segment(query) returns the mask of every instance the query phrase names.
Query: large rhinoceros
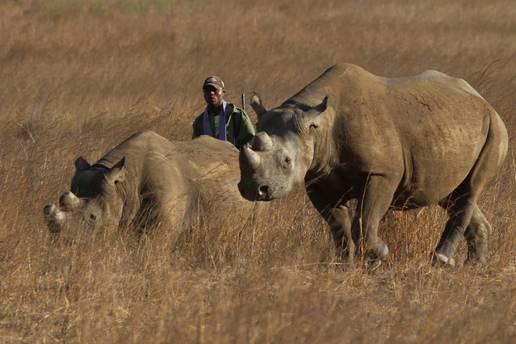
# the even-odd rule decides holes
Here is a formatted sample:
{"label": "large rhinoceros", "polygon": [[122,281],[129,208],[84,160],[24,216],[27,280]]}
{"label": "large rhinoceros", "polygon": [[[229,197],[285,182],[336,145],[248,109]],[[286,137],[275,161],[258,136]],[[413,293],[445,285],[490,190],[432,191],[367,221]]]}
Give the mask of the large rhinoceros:
{"label": "large rhinoceros", "polygon": [[[395,78],[378,77],[353,64],[334,65],[299,92],[274,109],[267,111],[257,96],[253,97],[251,104],[258,115],[258,133],[250,145],[243,148],[240,154],[241,179],[239,188],[243,196],[250,200],[268,201],[287,194],[295,183],[304,181],[310,200],[329,224],[336,244],[342,257],[352,260],[355,251],[365,253],[366,257],[377,263],[387,256],[389,250],[377,233],[379,222],[388,209],[412,209],[438,203],[448,211],[449,218],[434,255],[434,261],[454,265],[454,254],[459,234],[464,234],[468,244],[468,261],[485,261],[490,225],[477,205],[477,201],[487,182],[493,178],[502,164],[508,148],[508,135],[504,124],[495,110],[465,81],[431,70],[415,76]],[[350,211],[346,205],[349,200],[357,200],[357,208],[351,225]]]}
{"label": "large rhinoceros", "polygon": [[231,144],[205,136],[191,141],[179,142],[172,142],[151,131],[134,134],[112,149],[92,166],[82,158],[77,159],[75,163],[76,170],[71,182],[71,191],[65,193],[60,197],[59,205],[50,204],[43,208],[50,232],[59,232],[66,226],[80,224],[87,227],[96,228],[107,226],[123,227],[131,224],[141,226],[158,226],[174,233],[172,237],[176,239],[185,227],[191,224],[195,217],[206,219],[212,227],[224,224],[225,220],[238,218],[241,224],[251,214],[254,208],[253,203],[242,198],[237,187],[239,177],[238,158],[238,150]]}

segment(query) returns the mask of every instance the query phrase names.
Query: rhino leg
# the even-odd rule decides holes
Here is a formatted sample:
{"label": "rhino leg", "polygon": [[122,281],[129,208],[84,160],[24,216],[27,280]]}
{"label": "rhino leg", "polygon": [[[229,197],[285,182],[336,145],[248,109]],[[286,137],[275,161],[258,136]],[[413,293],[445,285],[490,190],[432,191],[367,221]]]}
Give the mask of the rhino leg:
{"label": "rhino leg", "polygon": [[471,221],[474,209],[477,207],[469,192],[455,192],[447,199],[439,204],[446,209],[449,215],[449,217],[436,249],[433,261],[434,264],[441,264],[453,266],[455,265],[454,255],[459,238],[465,233]]}
{"label": "rhino leg", "polygon": [[450,214],[450,219],[447,224],[444,232],[437,247],[434,262],[454,263],[453,256],[459,232],[464,234],[468,243],[468,262],[478,261],[483,263],[486,259],[487,249],[487,235],[491,227],[478,207],[476,203],[478,197],[487,183],[494,178],[502,163],[507,153],[507,133],[504,125],[496,113],[492,113],[490,117],[489,130],[485,143],[478,158],[468,176],[441,206],[445,206]]}
{"label": "rhino leg", "polygon": [[339,257],[351,264],[353,263],[355,252],[355,245],[352,239],[351,230],[351,221],[352,217],[351,210],[347,205],[341,205],[330,210],[330,215],[327,220],[328,224],[329,224]]}
{"label": "rhino leg", "polygon": [[312,186],[308,191],[308,195],[312,203],[328,224],[330,228],[335,245],[338,258],[352,265],[353,263],[355,252],[355,245],[351,236],[351,226],[352,212],[348,204],[342,204],[342,202],[324,197],[325,193],[317,190]]}
{"label": "rhino leg", "polygon": [[476,206],[473,211],[472,217],[470,223],[465,232],[465,237],[467,242],[468,250],[466,263],[486,263],[487,259],[486,257],[488,249],[488,237],[491,232],[491,226],[480,209]]}
{"label": "rhino leg", "polygon": [[363,249],[366,257],[370,258],[372,263],[377,263],[387,257],[389,250],[387,246],[378,236],[378,229],[379,223],[391,205],[392,199],[398,183],[379,175],[373,175],[369,177],[361,198],[358,199],[357,209],[355,215],[352,227],[352,235],[355,243],[359,243],[364,237],[365,241]]}

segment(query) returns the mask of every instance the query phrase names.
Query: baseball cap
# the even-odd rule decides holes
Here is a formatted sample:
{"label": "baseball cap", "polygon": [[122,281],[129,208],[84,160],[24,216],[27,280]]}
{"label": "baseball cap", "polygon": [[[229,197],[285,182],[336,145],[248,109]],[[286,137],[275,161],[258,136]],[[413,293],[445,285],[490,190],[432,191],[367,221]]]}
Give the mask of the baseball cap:
{"label": "baseball cap", "polygon": [[204,81],[203,85],[203,89],[208,86],[212,86],[220,90],[220,89],[224,89],[224,82],[217,76],[210,76]]}

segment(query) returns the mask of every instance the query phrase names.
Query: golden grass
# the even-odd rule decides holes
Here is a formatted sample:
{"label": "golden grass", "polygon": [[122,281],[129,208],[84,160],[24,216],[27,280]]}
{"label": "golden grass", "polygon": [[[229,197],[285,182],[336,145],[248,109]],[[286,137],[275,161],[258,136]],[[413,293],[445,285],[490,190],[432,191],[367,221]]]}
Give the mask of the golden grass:
{"label": "golden grass", "polygon": [[[249,1],[90,1],[4,1],[0,2],[0,306],[0,343],[94,342],[98,343],[159,342],[237,343],[450,342],[513,342],[516,338],[515,184],[516,52],[516,6],[511,0],[437,1],[268,1],[257,4]],[[494,228],[487,267],[432,268],[428,261],[445,222],[445,213],[434,206],[417,213],[388,214],[382,225],[382,235],[391,248],[390,260],[374,273],[342,267],[335,262],[328,229],[312,208],[302,189],[276,204],[277,211],[244,226],[230,222],[221,229],[193,228],[175,250],[170,250],[160,232],[138,237],[130,229],[116,232],[86,233],[78,229],[53,242],[44,224],[41,209],[67,189],[73,170],[73,160],[80,154],[92,160],[136,130],[152,129],[171,139],[189,139],[191,120],[203,108],[200,86],[207,74],[222,75],[229,89],[228,98],[237,102],[241,92],[258,91],[269,105],[277,104],[317,76],[326,66],[339,61],[356,63],[380,75],[408,75],[432,68],[467,79],[498,110],[508,127],[511,140],[508,161],[492,186],[485,192],[481,205]],[[464,257],[464,245],[460,247],[459,257]]]}

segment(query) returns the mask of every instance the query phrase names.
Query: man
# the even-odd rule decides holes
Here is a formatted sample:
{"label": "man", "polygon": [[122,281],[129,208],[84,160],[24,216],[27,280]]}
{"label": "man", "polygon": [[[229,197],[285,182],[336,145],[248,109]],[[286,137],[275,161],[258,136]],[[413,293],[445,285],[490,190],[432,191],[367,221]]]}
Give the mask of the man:
{"label": "man", "polygon": [[255,131],[253,125],[250,120],[245,111],[224,100],[224,96],[225,90],[224,83],[218,76],[210,76],[203,82],[203,90],[204,98],[207,104],[205,111],[198,116],[193,123],[193,130],[192,139],[201,135],[208,135],[224,141],[229,141],[239,149],[253,138]]}

